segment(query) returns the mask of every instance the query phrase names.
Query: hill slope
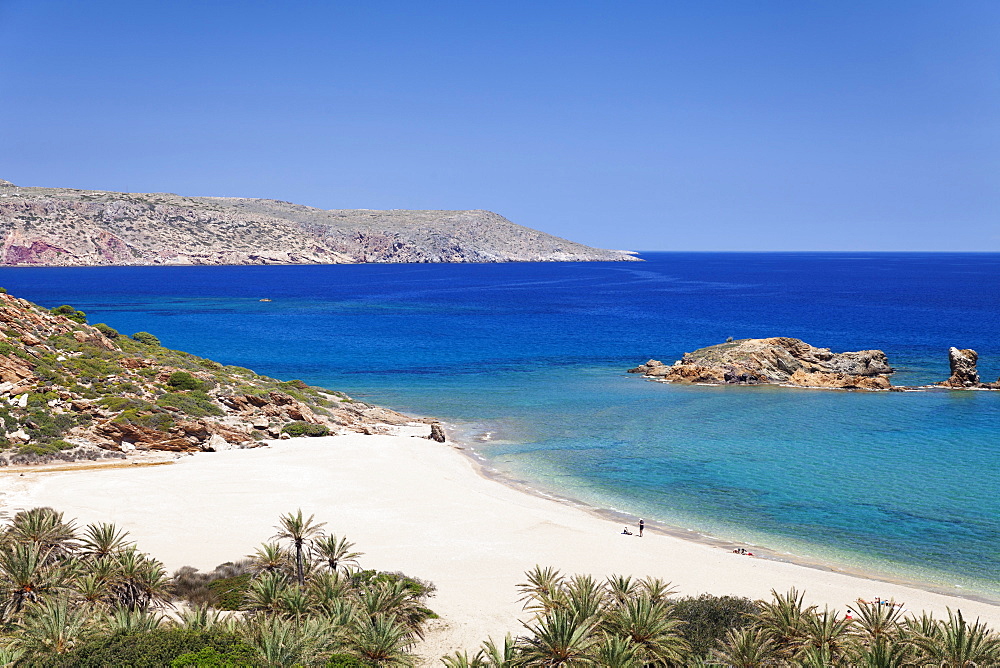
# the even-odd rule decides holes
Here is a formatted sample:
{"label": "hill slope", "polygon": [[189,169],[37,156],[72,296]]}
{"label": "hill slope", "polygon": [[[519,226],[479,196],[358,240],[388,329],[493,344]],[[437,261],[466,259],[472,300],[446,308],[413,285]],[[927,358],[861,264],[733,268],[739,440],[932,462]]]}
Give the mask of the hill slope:
{"label": "hill slope", "polygon": [[213,361],[161,347],[153,334],[139,333],[129,338],[104,325],[87,326],[84,314],[66,305],[51,310],[0,292],[0,465],[51,459],[97,458],[134,450],[200,451],[255,446],[263,438],[277,438],[281,433],[319,435],[334,431],[379,432],[386,426],[409,423],[413,418],[353,400],[341,393],[311,387],[299,381],[280,382],[240,367],[224,366]]}
{"label": "hill slope", "polygon": [[309,264],[431,262],[592,261],[636,260],[627,252],[596,249],[515,224],[490,211],[323,210],[276,200],[179,196],[165,193],[136,194],[52,188],[20,188],[0,179],[0,265],[42,265],[67,266],[197,264]]}

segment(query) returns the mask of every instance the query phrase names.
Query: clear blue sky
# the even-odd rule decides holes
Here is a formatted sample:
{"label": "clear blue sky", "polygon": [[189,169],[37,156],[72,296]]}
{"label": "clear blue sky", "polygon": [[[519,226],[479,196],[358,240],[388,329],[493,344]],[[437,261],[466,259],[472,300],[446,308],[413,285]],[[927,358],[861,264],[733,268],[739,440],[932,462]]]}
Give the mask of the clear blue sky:
{"label": "clear blue sky", "polygon": [[24,185],[277,198],[325,208],[491,209],[525,225],[597,246],[653,250],[1000,250],[1000,1],[859,1],[517,2],[332,2],[0,0],[0,177]]}

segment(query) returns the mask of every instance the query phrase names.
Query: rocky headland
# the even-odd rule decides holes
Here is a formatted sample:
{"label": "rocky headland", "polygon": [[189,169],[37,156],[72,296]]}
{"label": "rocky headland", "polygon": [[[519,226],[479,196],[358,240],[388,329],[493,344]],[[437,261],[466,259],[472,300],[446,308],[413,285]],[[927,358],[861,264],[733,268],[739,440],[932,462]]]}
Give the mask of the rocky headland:
{"label": "rocky headland", "polygon": [[629,370],[663,382],[752,385],[775,384],[824,388],[881,390],[890,389],[888,377],[893,371],[884,353],[880,350],[834,353],[827,348],[817,348],[798,339],[783,337],[760,339],[746,339],[710,346],[683,355],[682,359],[668,365],[656,360],[650,360],[645,364]]}
{"label": "rocky headland", "polygon": [[518,225],[490,211],[324,210],[277,200],[215,197],[188,197],[165,193],[140,194],[56,188],[19,187],[0,179],[0,266],[205,265],[468,262],[477,263],[529,261],[635,261],[631,252],[597,249]]}
{"label": "rocky headland", "polygon": [[[396,426],[414,422],[414,418],[352,399],[345,394],[310,386],[298,380],[284,382],[235,366],[228,366],[160,346],[156,336],[142,331],[127,337],[104,324],[87,325],[85,314],[67,305],[50,310],[5,293],[0,293],[0,465],[38,463],[55,460],[101,459],[144,450],[192,452],[254,447],[266,438],[286,438],[299,435],[318,436],[339,432],[388,433]],[[437,425],[433,438],[443,441],[445,432]]]}
{"label": "rocky headland", "polygon": [[1000,390],[1000,379],[995,383],[981,383],[977,369],[978,354],[974,350],[951,347],[949,351],[950,378],[933,386],[906,387],[892,385],[889,378],[894,371],[882,350],[870,350],[836,353],[827,348],[818,348],[795,338],[773,337],[762,339],[743,339],[706,347],[685,354],[671,365],[652,359],[628,371],[661,382],[719,385],[758,385],[767,384],[814,388],[880,390],[924,390],[932,388]]}

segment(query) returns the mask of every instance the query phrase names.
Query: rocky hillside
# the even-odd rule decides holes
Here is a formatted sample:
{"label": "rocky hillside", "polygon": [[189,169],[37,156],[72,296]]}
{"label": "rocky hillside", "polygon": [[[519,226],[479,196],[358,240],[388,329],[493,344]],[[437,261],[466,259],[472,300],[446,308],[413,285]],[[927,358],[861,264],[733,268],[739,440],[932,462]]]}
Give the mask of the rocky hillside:
{"label": "rocky hillside", "polygon": [[654,359],[629,371],[667,382],[719,384],[786,384],[807,387],[878,389],[890,389],[888,375],[893,372],[884,353],[879,350],[833,353],[827,348],[817,348],[797,339],[785,337],[763,339],[744,339],[707,347],[688,353],[670,367]]}
{"label": "rocky hillside", "polygon": [[233,198],[185,197],[167,193],[135,194],[70,189],[17,187],[0,179],[0,265],[96,266],[100,265],[386,263],[413,262],[608,261],[637,260],[628,252],[596,249],[515,224],[490,211],[323,210],[274,200]]}
{"label": "rocky hillside", "polygon": [[83,313],[65,305],[51,310],[0,292],[0,465],[59,459],[103,458],[135,450],[205,451],[256,446],[261,439],[297,435],[323,435],[340,430],[373,433],[410,422],[412,418],[294,380],[283,383],[240,367],[228,366],[160,346],[154,334],[140,332],[128,337],[105,325],[89,326]]}

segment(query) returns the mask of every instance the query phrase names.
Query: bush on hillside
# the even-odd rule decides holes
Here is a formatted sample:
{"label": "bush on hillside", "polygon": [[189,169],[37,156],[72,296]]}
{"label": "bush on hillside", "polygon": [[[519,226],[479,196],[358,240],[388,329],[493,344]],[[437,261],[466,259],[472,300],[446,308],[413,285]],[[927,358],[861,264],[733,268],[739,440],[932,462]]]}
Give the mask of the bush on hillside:
{"label": "bush on hillside", "polygon": [[329,428],[323,425],[318,425],[309,423],[302,421],[295,421],[282,428],[282,432],[294,437],[301,436],[307,436],[316,437],[329,435],[330,431]]}
{"label": "bush on hillside", "polygon": [[203,389],[204,383],[188,372],[182,371],[178,371],[170,374],[167,384],[171,387],[180,390],[198,390]]}
{"label": "bush on hillside", "polygon": [[64,304],[50,310],[51,314],[64,316],[72,320],[81,324],[86,324],[86,314],[69,305]]}
{"label": "bush on hillside", "polygon": [[110,339],[114,339],[119,337],[120,333],[118,331],[104,323],[98,323],[93,326],[99,331],[106,337]]}
{"label": "bush on hillside", "polygon": [[148,332],[139,331],[134,334],[130,337],[135,341],[144,345],[151,346],[160,346],[161,344],[160,340],[154,335]]}
{"label": "bush on hillside", "polygon": [[209,400],[206,395],[198,396],[194,393],[190,394],[184,393],[170,392],[163,395],[156,401],[156,405],[165,408],[169,407],[179,410],[185,414],[193,417],[220,416],[224,414],[223,410]]}

